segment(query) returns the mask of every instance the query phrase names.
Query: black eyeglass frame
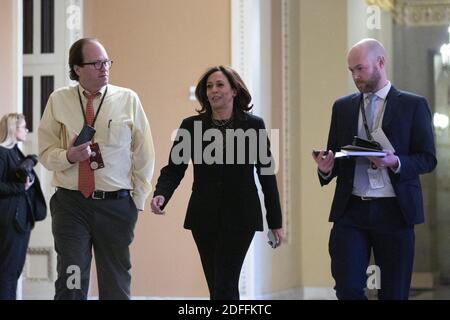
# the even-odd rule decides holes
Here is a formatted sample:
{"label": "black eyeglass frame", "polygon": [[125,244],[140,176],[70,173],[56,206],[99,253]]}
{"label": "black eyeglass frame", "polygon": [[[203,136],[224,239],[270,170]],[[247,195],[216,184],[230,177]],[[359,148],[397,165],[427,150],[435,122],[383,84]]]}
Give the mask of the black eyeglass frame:
{"label": "black eyeglass frame", "polygon": [[91,62],[86,63],[82,63],[78,64],[79,66],[92,65],[93,65],[96,70],[101,70],[104,65],[106,69],[107,67],[109,70],[112,66],[114,61],[107,59],[109,60]]}

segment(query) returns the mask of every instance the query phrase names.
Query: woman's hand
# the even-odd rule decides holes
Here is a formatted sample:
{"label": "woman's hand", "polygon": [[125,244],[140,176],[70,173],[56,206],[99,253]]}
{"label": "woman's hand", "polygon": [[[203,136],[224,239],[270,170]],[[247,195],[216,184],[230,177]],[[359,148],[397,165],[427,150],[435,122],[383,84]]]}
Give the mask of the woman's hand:
{"label": "woman's hand", "polygon": [[284,238],[284,233],[283,228],[278,228],[280,229],[271,229],[271,231],[275,238],[276,242],[277,243],[273,244],[272,245],[273,248],[277,248],[277,247],[281,246],[282,242],[282,241]]}
{"label": "woman's hand", "polygon": [[166,212],[161,210],[161,206],[165,203],[165,199],[164,196],[160,195],[158,195],[153,198],[151,202],[151,208],[152,212],[156,214],[161,215],[166,214],[164,213]]}
{"label": "woman's hand", "polygon": [[34,182],[34,179],[32,180],[31,181],[29,176],[27,176],[25,184],[25,188],[26,192],[33,184]]}

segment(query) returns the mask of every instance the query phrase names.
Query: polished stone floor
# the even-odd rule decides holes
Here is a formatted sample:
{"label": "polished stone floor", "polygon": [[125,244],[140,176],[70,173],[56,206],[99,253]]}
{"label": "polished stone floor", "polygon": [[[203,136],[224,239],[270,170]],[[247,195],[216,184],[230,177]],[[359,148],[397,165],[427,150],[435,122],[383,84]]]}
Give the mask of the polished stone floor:
{"label": "polished stone floor", "polygon": [[[409,300],[450,300],[450,286],[446,286],[442,285],[432,289],[411,289],[410,294]],[[369,300],[377,300],[376,290],[366,290],[366,294]]]}
{"label": "polished stone floor", "polygon": [[450,300],[450,286],[440,286],[438,287],[433,289],[427,290],[411,290],[410,296],[410,300]]}

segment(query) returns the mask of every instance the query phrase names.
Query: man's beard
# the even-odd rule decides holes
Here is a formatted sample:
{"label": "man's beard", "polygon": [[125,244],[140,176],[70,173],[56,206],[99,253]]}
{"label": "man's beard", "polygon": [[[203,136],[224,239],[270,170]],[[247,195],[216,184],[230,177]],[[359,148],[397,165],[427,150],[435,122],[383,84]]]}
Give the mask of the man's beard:
{"label": "man's beard", "polygon": [[374,71],[368,80],[361,83],[357,85],[358,89],[363,93],[375,92],[377,88],[381,78],[381,75],[378,69],[375,69]]}

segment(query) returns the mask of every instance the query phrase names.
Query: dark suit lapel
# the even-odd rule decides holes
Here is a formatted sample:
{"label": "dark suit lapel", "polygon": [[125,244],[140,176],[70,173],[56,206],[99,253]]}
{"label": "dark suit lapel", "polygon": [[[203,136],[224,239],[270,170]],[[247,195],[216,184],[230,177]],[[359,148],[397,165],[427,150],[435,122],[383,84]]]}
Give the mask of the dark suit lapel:
{"label": "dark suit lapel", "polygon": [[[25,157],[25,156],[20,149],[17,149],[20,157],[22,159],[26,158]],[[19,162],[21,162],[20,159]]]}
{"label": "dark suit lapel", "polygon": [[204,114],[200,114],[198,118],[194,120],[194,125],[195,123],[195,122],[199,121],[201,122],[202,130],[202,134],[203,136],[204,132],[212,127],[210,117],[207,113],[202,113]]}
{"label": "dark suit lapel", "polygon": [[248,118],[246,114],[241,114],[243,115],[239,115],[235,116],[234,120],[234,128],[237,129],[239,128],[244,130],[244,131],[248,129],[249,125],[249,123]]}
{"label": "dark suit lapel", "polygon": [[[12,162],[15,166],[19,166],[20,164],[20,159],[19,161],[18,156],[22,156],[23,158],[23,155],[19,149],[17,148],[15,151],[13,147],[13,149],[10,150],[10,152],[8,152],[8,155]],[[17,150],[17,153],[16,151]]]}
{"label": "dark suit lapel", "polygon": [[356,94],[352,97],[351,102],[351,106],[349,111],[350,113],[348,119],[351,119],[351,125],[350,123],[352,137],[350,138],[353,139],[353,137],[358,135],[358,125],[359,117],[360,105],[363,98],[363,94]]}
{"label": "dark suit lapel", "polygon": [[386,132],[395,114],[399,100],[398,98],[401,93],[392,86],[387,96],[387,100],[386,107],[383,118],[382,127],[383,131]]}

